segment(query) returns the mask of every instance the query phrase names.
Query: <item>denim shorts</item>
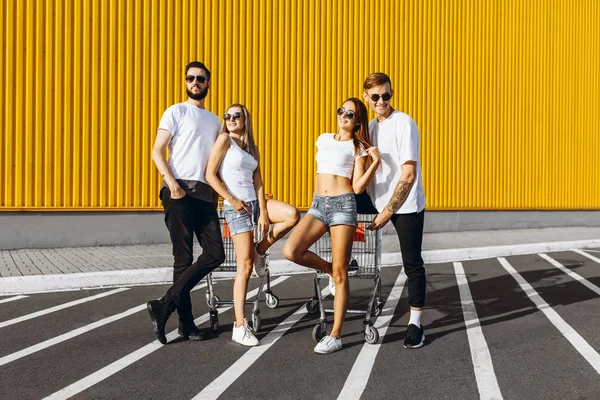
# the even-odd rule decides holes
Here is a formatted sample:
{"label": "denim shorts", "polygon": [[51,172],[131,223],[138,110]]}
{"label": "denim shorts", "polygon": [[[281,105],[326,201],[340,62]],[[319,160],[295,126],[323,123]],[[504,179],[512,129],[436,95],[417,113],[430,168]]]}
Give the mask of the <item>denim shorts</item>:
{"label": "denim shorts", "polygon": [[347,225],[357,227],[357,210],[356,201],[354,193],[345,193],[345,194],[334,196],[328,196],[314,195],[311,207],[307,213],[324,224],[328,227],[338,225]]}
{"label": "denim shorts", "polygon": [[232,236],[241,233],[252,231],[258,220],[259,214],[258,200],[254,200],[246,203],[252,214],[248,214],[244,209],[240,214],[228,204],[224,204],[223,207],[224,216]]}

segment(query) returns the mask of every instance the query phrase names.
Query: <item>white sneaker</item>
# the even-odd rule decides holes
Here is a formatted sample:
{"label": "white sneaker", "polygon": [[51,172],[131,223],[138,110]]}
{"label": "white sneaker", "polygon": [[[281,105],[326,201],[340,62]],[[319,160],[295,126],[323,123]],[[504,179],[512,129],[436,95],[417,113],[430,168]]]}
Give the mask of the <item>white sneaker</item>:
{"label": "white sneaker", "polygon": [[232,341],[241,344],[245,346],[257,346],[259,343],[258,339],[253,335],[252,331],[249,327],[246,319],[244,319],[244,323],[241,327],[236,327],[235,321],[233,325],[232,337]]}
{"label": "white sneaker", "polygon": [[342,347],[342,342],[340,338],[335,338],[331,336],[327,335],[321,339],[314,349],[314,352],[321,354],[327,354],[332,353],[341,349]]}
{"label": "white sneaker", "polygon": [[266,254],[264,255],[259,255],[257,251],[258,243],[256,243],[255,247],[254,268],[254,273],[259,277],[263,277],[266,273]]}
{"label": "white sneaker", "polygon": [[335,296],[336,286],[335,287],[335,282],[332,276],[330,274],[329,277],[329,289],[332,296]]}

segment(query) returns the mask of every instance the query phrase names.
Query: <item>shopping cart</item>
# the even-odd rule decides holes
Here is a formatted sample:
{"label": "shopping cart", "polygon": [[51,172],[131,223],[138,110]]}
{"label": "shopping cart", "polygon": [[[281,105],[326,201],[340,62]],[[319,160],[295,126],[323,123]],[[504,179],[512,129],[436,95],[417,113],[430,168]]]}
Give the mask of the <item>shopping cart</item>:
{"label": "shopping cart", "polygon": [[[358,227],[355,233],[349,268],[349,279],[372,279],[374,284],[366,311],[362,310],[346,310],[351,314],[365,314],[364,325],[364,333],[366,342],[373,344],[379,340],[379,332],[373,325],[371,317],[381,315],[384,301],[381,294],[381,282],[380,269],[382,234],[381,230],[371,231],[365,229],[377,215],[365,214],[358,214]],[[313,339],[318,342],[326,333],[327,325],[326,314],[334,311],[324,308],[320,287],[320,278],[328,278],[328,274],[318,271],[314,277],[315,294],[311,300],[307,301],[306,306],[308,313],[314,315],[320,312],[320,319],[313,329],[312,334]],[[332,251],[330,236],[328,232],[316,242],[316,252],[327,261],[331,261]]]}
{"label": "shopping cart", "polygon": [[[262,293],[264,293],[265,301],[268,308],[277,308],[279,304],[279,298],[272,293],[270,286],[269,253],[267,250],[265,262],[266,264],[266,273],[261,279],[258,293],[254,301],[246,301],[246,304],[253,304],[251,320],[253,329],[256,333],[260,330],[261,322],[259,305]],[[224,263],[214,271],[223,272],[227,275],[231,273],[231,278],[235,278],[237,267],[236,256],[232,237],[228,226],[224,217],[223,206],[223,199],[220,197],[217,211],[219,216],[224,247],[226,256]],[[217,308],[221,305],[232,305],[234,300],[222,300],[215,294],[212,273],[207,276],[207,283],[206,300],[210,309],[209,311],[211,327],[214,331],[218,331],[219,327],[218,312]],[[262,239],[257,226],[254,226],[254,234],[255,242],[260,241]],[[268,194],[266,198],[272,198]],[[266,290],[263,290],[266,284]]]}

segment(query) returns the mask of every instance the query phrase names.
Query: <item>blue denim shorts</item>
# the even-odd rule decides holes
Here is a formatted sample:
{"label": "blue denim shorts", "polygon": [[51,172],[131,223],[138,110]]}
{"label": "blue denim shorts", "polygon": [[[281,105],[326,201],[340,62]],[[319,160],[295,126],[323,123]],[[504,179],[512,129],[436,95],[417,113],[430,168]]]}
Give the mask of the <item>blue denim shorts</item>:
{"label": "blue denim shorts", "polygon": [[347,225],[357,227],[357,207],[354,193],[345,193],[345,194],[334,196],[328,196],[314,195],[311,207],[307,213],[324,224],[328,227],[338,225]]}
{"label": "blue denim shorts", "polygon": [[248,214],[245,210],[238,214],[229,204],[224,204],[223,207],[224,216],[230,230],[231,236],[241,233],[252,231],[258,220],[259,214],[258,200],[254,200],[246,203],[252,214]]}

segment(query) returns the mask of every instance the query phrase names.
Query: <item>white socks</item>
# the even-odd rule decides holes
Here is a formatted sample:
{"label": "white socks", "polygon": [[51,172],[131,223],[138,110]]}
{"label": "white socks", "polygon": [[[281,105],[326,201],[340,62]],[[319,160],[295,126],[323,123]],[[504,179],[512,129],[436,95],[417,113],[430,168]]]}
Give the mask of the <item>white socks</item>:
{"label": "white socks", "polygon": [[418,311],[410,309],[410,316],[409,325],[412,324],[416,325],[419,329],[421,327],[420,318],[421,320],[421,315],[422,311]]}

